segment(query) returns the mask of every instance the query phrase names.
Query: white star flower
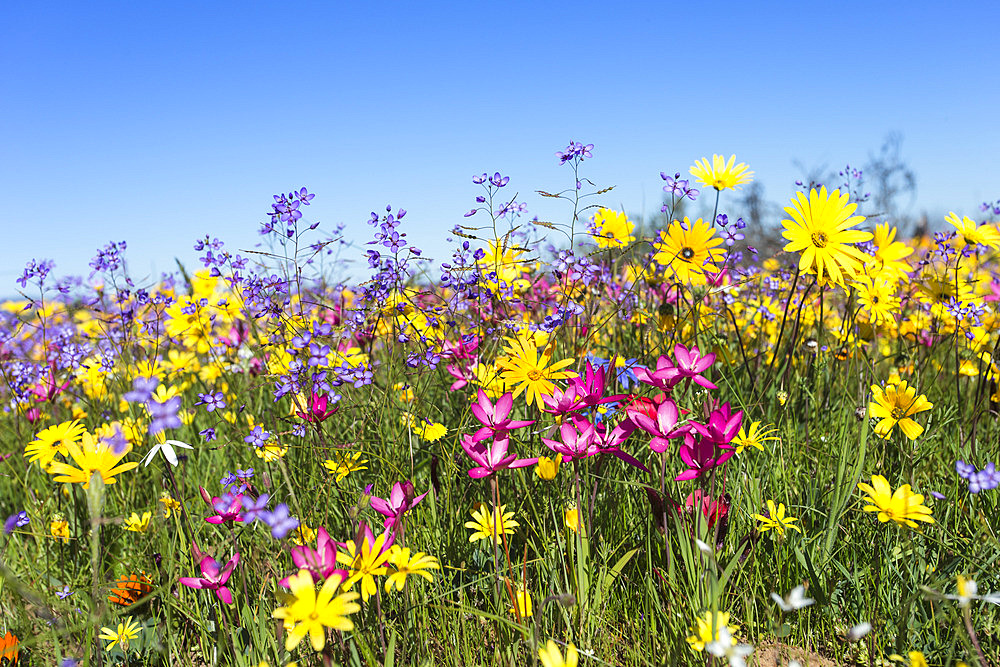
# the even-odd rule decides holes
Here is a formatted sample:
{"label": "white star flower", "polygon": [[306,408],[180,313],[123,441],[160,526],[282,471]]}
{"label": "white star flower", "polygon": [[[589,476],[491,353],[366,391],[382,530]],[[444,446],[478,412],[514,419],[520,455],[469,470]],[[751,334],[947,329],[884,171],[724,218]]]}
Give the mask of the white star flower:
{"label": "white star flower", "polygon": [[811,605],[815,602],[813,599],[805,597],[805,587],[801,585],[796,587],[783,599],[776,593],[771,592],[771,597],[780,608],[786,613],[799,610]]}
{"label": "white star flower", "polygon": [[187,449],[193,449],[192,445],[176,440],[166,440],[165,442],[156,444],[143,459],[144,466],[148,466],[157,453],[157,452],[162,451],[164,457],[170,465],[176,467],[178,462],[177,456],[174,450],[174,446]]}

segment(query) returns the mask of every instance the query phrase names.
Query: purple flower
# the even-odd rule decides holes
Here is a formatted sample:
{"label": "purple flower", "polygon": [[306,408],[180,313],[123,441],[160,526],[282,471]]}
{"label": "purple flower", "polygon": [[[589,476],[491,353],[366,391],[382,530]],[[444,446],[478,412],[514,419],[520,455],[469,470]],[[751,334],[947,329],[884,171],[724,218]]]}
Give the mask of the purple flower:
{"label": "purple flower", "polygon": [[263,520],[262,515],[267,511],[267,504],[269,500],[269,495],[265,493],[254,499],[244,496],[242,500],[244,522],[249,523],[258,520]]}
{"label": "purple flower", "polygon": [[132,386],[132,390],[124,394],[123,397],[126,401],[131,402],[144,403],[151,399],[152,394],[159,382],[158,377],[136,377],[133,381]]}
{"label": "purple flower", "polygon": [[283,503],[275,507],[273,511],[262,513],[259,518],[267,524],[271,530],[272,537],[275,539],[284,539],[289,532],[298,527],[300,521],[296,518],[291,516],[287,505]]}
{"label": "purple flower", "polygon": [[244,438],[244,442],[258,449],[264,446],[265,442],[272,436],[269,432],[265,431],[258,425],[256,425],[249,435]]}
{"label": "purple flower", "polygon": [[214,428],[209,427],[199,431],[199,435],[201,435],[206,442],[211,442],[216,440],[216,432]]}
{"label": "purple flower", "polygon": [[182,424],[178,414],[181,404],[181,399],[178,395],[162,403],[152,400],[147,401],[147,408],[152,418],[152,420],[148,428],[148,433],[154,435],[168,428],[179,428]]}
{"label": "purple flower", "polygon": [[29,524],[30,520],[25,511],[20,511],[8,517],[4,524],[4,533],[9,535],[17,528],[25,526]]}
{"label": "purple flower", "polygon": [[205,405],[208,412],[211,412],[217,409],[224,409],[227,405],[224,399],[224,395],[221,391],[214,393],[210,393],[198,394],[199,400],[195,405]]}
{"label": "purple flower", "polygon": [[961,460],[957,460],[955,464],[956,470],[961,478],[968,480],[976,473],[976,469],[974,465],[965,462]]}
{"label": "purple flower", "polygon": [[208,556],[204,556],[201,561],[200,566],[202,573],[201,577],[181,577],[178,581],[183,585],[198,589],[208,589],[214,591],[219,600],[227,604],[233,604],[233,599],[231,593],[226,584],[239,560],[240,554],[236,553],[222,569],[215,560]]}
{"label": "purple flower", "polygon": [[73,591],[70,590],[68,585],[64,585],[62,590],[57,592],[56,595],[60,600],[64,600],[72,595]]}

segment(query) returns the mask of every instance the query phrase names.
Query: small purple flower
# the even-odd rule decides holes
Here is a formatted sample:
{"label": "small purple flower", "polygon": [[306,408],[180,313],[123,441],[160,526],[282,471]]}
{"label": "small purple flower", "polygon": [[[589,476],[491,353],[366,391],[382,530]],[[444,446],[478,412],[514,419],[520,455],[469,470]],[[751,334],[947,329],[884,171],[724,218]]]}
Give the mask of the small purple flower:
{"label": "small purple flower", "polygon": [[269,500],[269,495],[265,493],[254,499],[245,496],[242,498],[243,514],[245,522],[250,523],[257,520],[263,520],[262,515],[267,511],[267,504]]}
{"label": "small purple flower", "polygon": [[956,470],[961,478],[968,480],[976,473],[976,469],[974,465],[965,462],[961,460],[957,460],[955,464]]}
{"label": "small purple flower", "polygon": [[290,531],[299,526],[299,520],[291,516],[287,505],[283,503],[275,507],[273,511],[262,513],[259,517],[271,530],[272,537],[275,539],[284,539]]}
{"label": "small purple flower", "polygon": [[244,442],[258,449],[264,446],[266,442],[272,435],[268,432],[263,430],[260,425],[256,425],[249,435],[244,438]]}
{"label": "small purple flower", "polygon": [[56,595],[60,600],[64,600],[72,595],[73,595],[73,591],[71,591],[68,585],[64,585],[62,590],[57,592]]}
{"label": "small purple flower", "polygon": [[109,436],[102,439],[102,441],[106,443],[115,454],[121,454],[127,449],[130,444],[119,427],[116,425],[113,433]]}
{"label": "small purple flower", "polygon": [[29,524],[30,520],[25,511],[20,511],[8,517],[4,524],[4,533],[9,535],[17,528],[23,527]]}
{"label": "small purple flower", "polygon": [[936,491],[932,491],[931,490],[930,495],[936,499],[941,500],[947,499],[945,495]]}
{"label": "small purple flower", "polygon": [[206,442],[211,442],[216,440],[216,432],[214,428],[209,427],[199,431],[199,435],[201,435]]}
{"label": "small purple flower", "polygon": [[224,394],[221,392],[198,394],[199,400],[195,405],[205,405],[208,412],[211,412],[217,409],[224,409],[227,405],[224,399]]}
{"label": "small purple flower", "polygon": [[133,381],[132,390],[124,394],[123,397],[126,401],[131,402],[143,403],[150,400],[153,392],[159,383],[158,377],[136,377]]}
{"label": "small purple flower", "polygon": [[179,428],[182,424],[178,414],[181,404],[181,399],[178,395],[162,403],[152,400],[147,401],[147,408],[152,419],[148,429],[149,434],[154,435],[168,428]]}

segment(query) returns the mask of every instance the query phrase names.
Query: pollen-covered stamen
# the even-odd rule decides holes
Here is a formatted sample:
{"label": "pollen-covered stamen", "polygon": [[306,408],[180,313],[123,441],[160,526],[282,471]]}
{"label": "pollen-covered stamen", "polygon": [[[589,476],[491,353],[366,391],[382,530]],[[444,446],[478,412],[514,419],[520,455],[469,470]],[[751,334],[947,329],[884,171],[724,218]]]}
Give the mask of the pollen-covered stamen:
{"label": "pollen-covered stamen", "polygon": [[683,259],[688,260],[692,259],[695,255],[695,251],[689,247],[684,247],[681,251],[681,255]]}
{"label": "pollen-covered stamen", "polygon": [[818,248],[826,248],[828,241],[828,236],[825,232],[820,231],[811,233],[810,239],[813,245]]}
{"label": "pollen-covered stamen", "polygon": [[532,381],[537,381],[542,379],[542,374],[536,369],[532,369],[527,372],[527,377]]}

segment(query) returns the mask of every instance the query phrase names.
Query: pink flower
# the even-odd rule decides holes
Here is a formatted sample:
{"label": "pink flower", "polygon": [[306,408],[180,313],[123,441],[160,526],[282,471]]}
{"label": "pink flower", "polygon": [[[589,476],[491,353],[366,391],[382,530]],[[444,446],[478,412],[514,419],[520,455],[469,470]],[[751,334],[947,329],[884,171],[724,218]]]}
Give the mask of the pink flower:
{"label": "pink flower", "polygon": [[682,481],[695,479],[715,468],[724,464],[734,454],[734,450],[725,450],[720,454],[716,456],[717,448],[715,442],[703,437],[694,442],[694,438],[685,438],[685,442],[679,447],[679,456],[689,468],[675,477],[675,481]]}
{"label": "pink flower", "polygon": [[200,566],[202,573],[202,577],[179,577],[179,583],[197,589],[212,589],[221,602],[232,605],[233,601],[231,593],[226,584],[239,560],[239,553],[235,553],[221,571],[219,565],[211,556],[205,556],[201,559]]}
{"label": "pink flower", "polygon": [[703,356],[696,345],[689,349],[678,343],[673,350],[676,363],[676,369],[681,378],[689,378],[695,383],[708,389],[718,389],[715,385],[702,376],[701,373],[710,368],[717,356],[713,353]]}
{"label": "pink flower", "polygon": [[679,413],[676,405],[673,400],[668,399],[661,402],[652,417],[648,414],[653,406],[644,404],[635,407],[630,406],[625,409],[628,419],[641,429],[653,436],[649,447],[654,451],[660,453],[666,451],[670,444],[669,440],[683,436],[690,428],[686,426],[678,428]]}
{"label": "pink flower", "polygon": [[463,434],[459,442],[463,449],[478,466],[473,468],[468,471],[469,476],[475,478],[484,478],[502,469],[526,467],[537,463],[537,458],[527,459],[517,459],[516,455],[508,454],[509,438],[497,439],[488,442],[482,441],[478,442],[471,436]]}
{"label": "pink flower", "polygon": [[656,368],[652,371],[646,368],[636,367],[632,370],[638,381],[659,389],[665,392],[669,392],[681,379],[680,373],[668,357],[664,355],[659,357],[657,361]]}
{"label": "pink flower", "polygon": [[327,410],[329,399],[327,395],[322,395],[314,392],[310,399],[307,411],[296,411],[297,416],[306,421],[311,422],[322,422],[337,412],[339,408],[335,405]]}
{"label": "pink flower", "polygon": [[509,392],[504,394],[494,405],[483,390],[479,388],[477,402],[472,404],[471,410],[476,419],[484,425],[471,437],[475,443],[491,437],[495,440],[507,439],[511,430],[528,426],[535,421],[511,420],[509,416],[513,405],[513,394]]}
{"label": "pink flower", "polygon": [[241,522],[245,520],[241,514],[243,496],[241,493],[233,494],[226,493],[221,497],[211,497],[211,505],[217,514],[209,517],[204,517],[207,522],[218,525],[227,522]]}
{"label": "pink flower", "polygon": [[646,468],[636,459],[620,449],[633,430],[624,423],[609,430],[605,427],[595,425],[580,415],[572,415],[559,428],[561,440],[553,440],[542,438],[544,444],[557,454],[562,454],[565,460],[573,461],[603,453],[609,453],[627,463],[648,472]]}
{"label": "pink flower", "polygon": [[704,425],[692,422],[691,427],[705,438],[720,446],[725,447],[737,436],[742,424],[743,411],[738,410],[734,413],[728,402],[713,410],[709,415],[708,423]]}
{"label": "pink flower", "polygon": [[370,497],[370,506],[377,512],[385,516],[384,529],[394,529],[396,524],[400,522],[404,514],[418,504],[428,494],[424,493],[416,497],[413,485],[409,480],[401,484],[397,481],[392,488],[388,500],[377,497]]}
{"label": "pink flower", "polygon": [[[604,396],[606,381],[605,367],[600,367],[596,372],[589,360],[586,364],[585,375],[569,379],[570,386],[579,398],[579,404],[576,409],[592,407],[600,404],[619,401],[626,396],[618,395]],[[614,365],[616,360],[612,357],[609,367]]]}
{"label": "pink flower", "polygon": [[[306,546],[296,546],[291,549],[291,556],[296,567],[300,569],[306,569],[315,581],[324,580],[335,574],[340,574],[344,580],[348,575],[347,571],[338,570],[336,566],[336,557],[337,551],[336,544],[330,537],[325,528],[320,527],[317,532],[317,546],[315,550]],[[285,587],[289,587],[287,576],[278,583]]]}
{"label": "pink flower", "polygon": [[571,385],[564,391],[558,387],[554,387],[551,395],[543,395],[542,399],[544,406],[543,411],[551,414],[564,415],[577,409],[582,405],[578,395],[576,386]]}

